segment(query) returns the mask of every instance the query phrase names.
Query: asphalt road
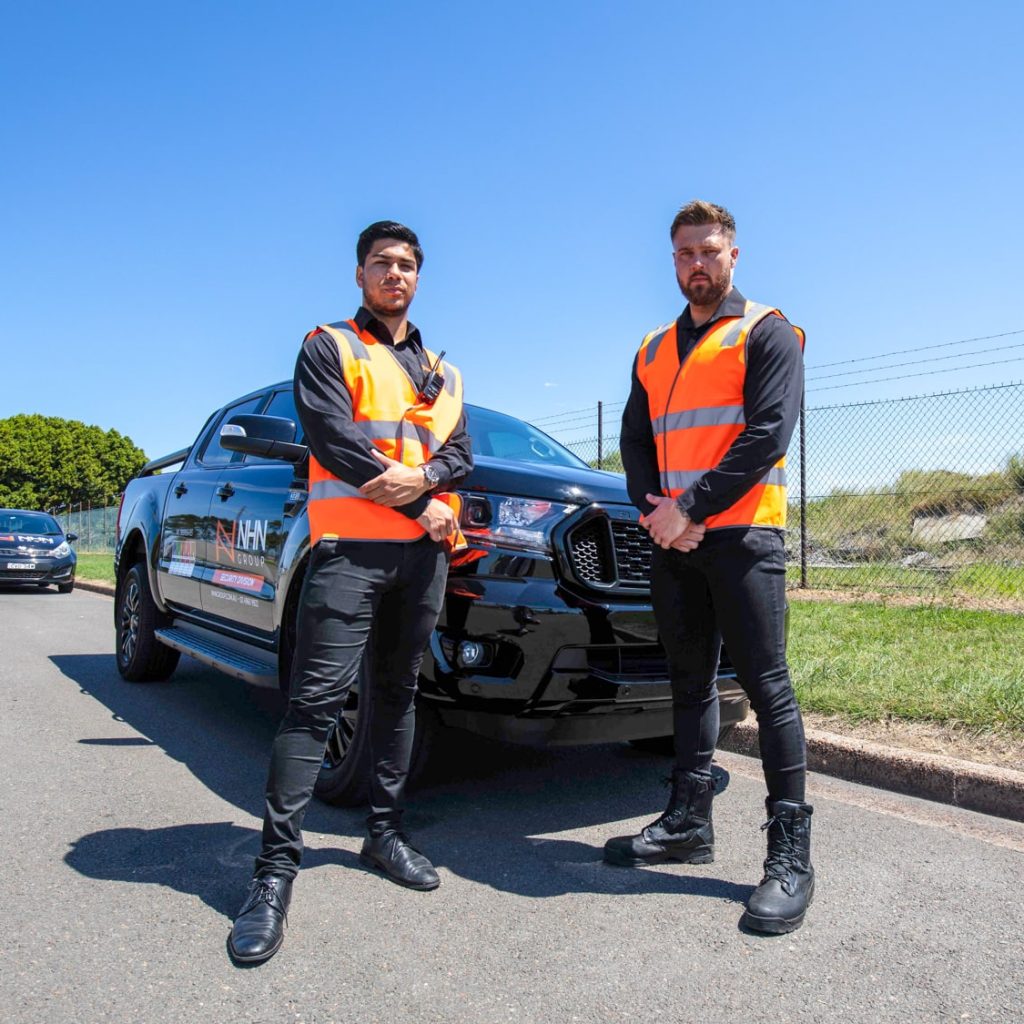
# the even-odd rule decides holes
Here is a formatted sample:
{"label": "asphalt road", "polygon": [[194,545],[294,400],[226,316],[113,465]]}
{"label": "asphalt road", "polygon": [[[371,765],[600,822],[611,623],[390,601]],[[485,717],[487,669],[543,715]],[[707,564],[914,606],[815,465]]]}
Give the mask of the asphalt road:
{"label": "asphalt road", "polygon": [[413,836],[439,867],[442,888],[427,894],[403,890],[358,865],[362,813],[313,804],[306,819],[307,863],[296,885],[288,935],[279,956],[257,969],[232,967],[223,946],[256,852],[268,748],[281,710],[278,700],[185,659],[170,683],[140,685],[121,682],[113,663],[112,601],[104,595],[29,590],[0,592],[0,750],[0,857],[0,1020],[7,1022],[385,1022],[635,1022],[842,1021],[849,1022],[1024,1021],[1024,945],[1021,921],[1024,825],[811,776],[818,895],[803,929],[789,936],[762,938],[737,928],[743,902],[761,875],[763,792],[756,763],[737,755],[721,754],[715,864],[617,870],[600,862],[603,840],[643,825],[664,805],[666,762],[622,745],[535,752],[452,735],[407,816]]}

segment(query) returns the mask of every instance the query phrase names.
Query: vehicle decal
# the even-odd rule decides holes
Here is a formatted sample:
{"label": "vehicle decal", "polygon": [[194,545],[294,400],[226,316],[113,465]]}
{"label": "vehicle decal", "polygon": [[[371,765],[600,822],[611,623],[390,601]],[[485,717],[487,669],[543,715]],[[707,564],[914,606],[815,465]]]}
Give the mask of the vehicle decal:
{"label": "vehicle decal", "polygon": [[214,598],[251,607],[259,607],[259,602],[253,598],[247,596],[236,592],[216,589],[211,589],[210,595]]}
{"label": "vehicle decal", "polygon": [[219,585],[249,592],[261,592],[263,585],[264,577],[222,569],[216,569],[213,575],[212,582]]}
{"label": "vehicle decal", "polygon": [[216,523],[215,544],[215,561],[220,562],[222,555],[233,564],[259,567],[264,564],[269,521],[249,519],[235,521],[229,524],[218,519]]}
{"label": "vehicle decal", "polygon": [[192,539],[181,540],[173,539],[169,570],[169,574],[185,577],[192,577],[196,561],[196,541]]}

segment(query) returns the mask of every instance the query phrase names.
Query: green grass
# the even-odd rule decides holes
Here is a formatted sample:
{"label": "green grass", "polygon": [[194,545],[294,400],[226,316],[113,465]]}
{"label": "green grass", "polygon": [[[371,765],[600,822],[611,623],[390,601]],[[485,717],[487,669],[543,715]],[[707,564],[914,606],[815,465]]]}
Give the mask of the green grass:
{"label": "green grass", "polygon": [[810,711],[844,716],[855,721],[894,719],[964,726],[975,730],[1024,733],[1024,622],[1019,615],[934,607],[897,607],[865,603],[792,602],[788,657],[801,706]]}
{"label": "green grass", "polygon": [[106,582],[113,584],[114,580],[113,554],[95,553],[78,553],[76,577],[84,579]]}

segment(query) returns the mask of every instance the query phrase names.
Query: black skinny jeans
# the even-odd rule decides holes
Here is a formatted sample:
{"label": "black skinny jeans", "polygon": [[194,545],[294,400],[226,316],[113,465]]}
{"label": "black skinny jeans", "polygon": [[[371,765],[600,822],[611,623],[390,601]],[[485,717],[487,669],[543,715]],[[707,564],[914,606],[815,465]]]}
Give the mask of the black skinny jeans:
{"label": "black skinny jeans", "polygon": [[262,849],[255,866],[256,875],[276,874],[291,878],[297,873],[303,849],[301,826],[323,758],[327,736],[357,676],[373,626],[368,677],[371,687],[371,770],[369,830],[373,835],[398,826],[411,755],[415,723],[414,702],[423,655],[442,606],[448,563],[440,545],[426,537],[410,543],[322,541],[316,545],[300,599],[289,705],[274,742],[267,786]]}
{"label": "black skinny jeans", "polygon": [[806,751],[802,720],[791,684],[785,650],[785,574],[783,537],[778,529],[737,527],[709,531],[695,551],[681,552],[655,547],[652,568],[652,601],[661,639],[668,655],[673,695],[676,762],[679,770],[709,774],[719,728],[718,694],[715,680],[722,641],[758,719],[760,750],[770,800],[805,800]]}

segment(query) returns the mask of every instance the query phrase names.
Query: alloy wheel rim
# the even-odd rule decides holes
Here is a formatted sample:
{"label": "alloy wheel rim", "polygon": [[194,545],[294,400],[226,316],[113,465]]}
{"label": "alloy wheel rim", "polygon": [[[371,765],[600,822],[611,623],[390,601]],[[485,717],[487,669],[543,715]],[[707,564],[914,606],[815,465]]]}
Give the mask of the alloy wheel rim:
{"label": "alloy wheel rim", "polygon": [[120,651],[122,664],[128,664],[133,658],[138,641],[140,592],[138,583],[133,579],[128,584],[122,604],[120,620],[121,633],[120,644]]}

